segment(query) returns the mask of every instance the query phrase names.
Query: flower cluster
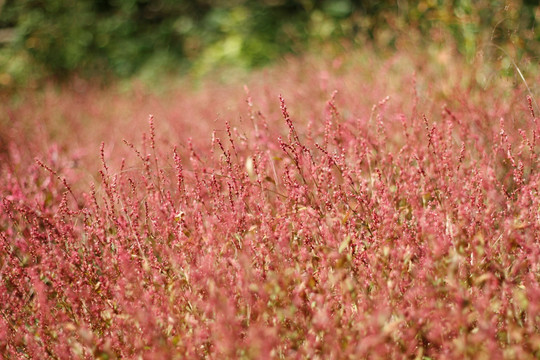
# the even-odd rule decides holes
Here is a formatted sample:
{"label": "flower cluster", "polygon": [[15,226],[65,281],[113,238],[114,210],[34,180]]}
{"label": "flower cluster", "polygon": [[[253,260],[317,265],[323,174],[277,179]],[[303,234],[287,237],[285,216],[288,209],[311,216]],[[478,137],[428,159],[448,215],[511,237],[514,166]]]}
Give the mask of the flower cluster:
{"label": "flower cluster", "polygon": [[[73,153],[52,146],[49,154],[40,153],[33,165],[25,164],[20,149],[10,149],[1,168],[0,239],[0,351],[6,359],[31,358],[158,358],[255,358],[505,358],[526,359],[540,356],[540,187],[539,158],[540,126],[533,99],[517,91],[495,100],[496,92],[479,97],[456,88],[451,101],[435,91],[419,94],[416,82],[408,92],[383,95],[371,106],[352,91],[327,92],[328,73],[311,81],[321,86],[304,86],[290,96],[271,95],[262,87],[252,92],[247,88],[240,120],[214,122],[217,131],[207,134],[208,146],[200,139],[173,144],[160,133],[160,117],[150,117],[148,132],[140,142],[124,141],[125,159],[113,158],[106,142],[96,156],[101,164],[94,185],[79,185],[73,166]],[[328,99],[318,108],[315,101],[323,91]]]}

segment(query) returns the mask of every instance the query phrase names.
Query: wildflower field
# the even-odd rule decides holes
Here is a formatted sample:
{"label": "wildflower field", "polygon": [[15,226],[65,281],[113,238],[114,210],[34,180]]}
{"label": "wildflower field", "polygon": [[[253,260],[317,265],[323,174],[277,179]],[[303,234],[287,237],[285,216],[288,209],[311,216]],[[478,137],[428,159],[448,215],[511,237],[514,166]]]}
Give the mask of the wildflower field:
{"label": "wildflower field", "polygon": [[142,86],[102,88],[78,82],[62,87],[52,85],[37,94],[32,92],[2,103],[0,129],[0,353],[4,359],[176,359],[191,358],[226,359],[534,359],[540,357],[540,200],[539,191],[540,115],[535,96],[539,76],[533,72],[508,76],[443,55],[373,57],[361,50],[323,61],[313,54],[281,61],[269,68],[225,82],[208,80],[197,86],[181,83],[156,94]]}

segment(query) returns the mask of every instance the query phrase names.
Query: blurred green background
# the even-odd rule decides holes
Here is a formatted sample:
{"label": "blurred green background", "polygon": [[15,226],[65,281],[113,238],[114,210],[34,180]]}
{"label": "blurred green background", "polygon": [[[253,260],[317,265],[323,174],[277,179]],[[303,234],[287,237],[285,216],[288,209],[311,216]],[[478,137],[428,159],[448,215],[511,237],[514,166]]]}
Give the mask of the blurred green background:
{"label": "blurred green background", "polygon": [[408,47],[437,46],[451,48],[471,62],[479,53],[495,57],[504,55],[518,62],[522,57],[538,62],[540,31],[538,27],[540,8],[537,1],[457,0],[390,1],[314,0],[105,0],[0,0],[0,87],[35,84],[45,79],[63,80],[73,77],[107,80],[133,76],[145,72],[160,74],[203,74],[221,66],[236,66],[248,69],[266,64],[288,53],[296,54],[311,50],[339,51],[368,45],[376,51],[398,51]]}

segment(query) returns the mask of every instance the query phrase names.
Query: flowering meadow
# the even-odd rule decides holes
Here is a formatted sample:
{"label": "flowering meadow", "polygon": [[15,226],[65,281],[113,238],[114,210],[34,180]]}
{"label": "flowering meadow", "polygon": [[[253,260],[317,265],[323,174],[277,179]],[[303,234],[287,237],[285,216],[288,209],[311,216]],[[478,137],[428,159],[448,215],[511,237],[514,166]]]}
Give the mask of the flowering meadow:
{"label": "flowering meadow", "polygon": [[[483,70],[444,56],[425,59],[395,55],[382,61],[359,52],[326,61],[306,55],[231,81],[209,80],[197,86],[184,84],[153,94],[142,86],[103,89],[83,83],[50,88],[3,102],[0,126],[0,352],[4,359],[292,359],[534,359],[540,357],[540,158],[540,115],[534,92],[525,81],[475,75]],[[539,81],[527,76],[529,85]]]}

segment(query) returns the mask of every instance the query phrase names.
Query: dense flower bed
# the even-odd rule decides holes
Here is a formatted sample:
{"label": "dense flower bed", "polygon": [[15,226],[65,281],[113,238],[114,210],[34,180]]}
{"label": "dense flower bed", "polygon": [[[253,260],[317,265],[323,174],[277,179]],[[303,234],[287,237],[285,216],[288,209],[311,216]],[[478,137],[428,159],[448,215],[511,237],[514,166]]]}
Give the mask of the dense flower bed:
{"label": "dense flower bed", "polygon": [[[461,88],[459,84],[432,84],[427,77],[404,77],[396,82],[380,80],[392,72],[392,60],[379,66],[372,78],[360,65],[333,63],[329,71],[292,64],[267,86],[257,81],[244,95],[235,90],[225,94],[240,97],[227,119],[206,117],[208,133],[190,142],[185,124],[224,102],[200,101],[204,94],[184,95],[184,107],[171,110],[181,118],[184,110],[188,118],[174,141],[170,134],[178,129],[170,118],[151,117],[143,140],[126,140],[121,151],[106,142],[97,150],[97,135],[89,136],[100,160],[93,186],[76,169],[77,146],[7,138],[0,185],[0,351],[7,358],[533,358],[540,356],[540,176],[538,172],[540,128],[534,99],[517,89],[491,88],[484,92]],[[50,151],[33,153],[31,144],[46,143]],[[21,109],[11,110],[14,120],[31,117]],[[93,102],[77,103],[81,111],[89,111]]]}

